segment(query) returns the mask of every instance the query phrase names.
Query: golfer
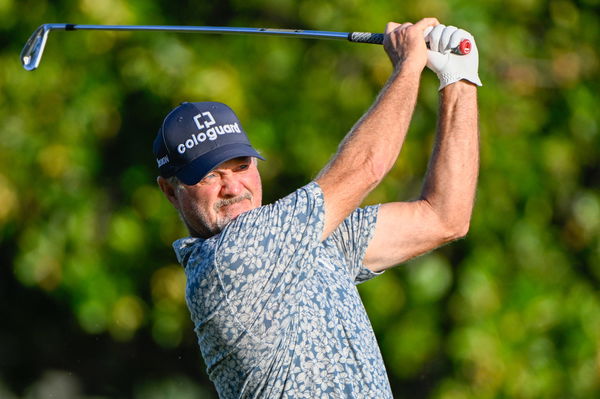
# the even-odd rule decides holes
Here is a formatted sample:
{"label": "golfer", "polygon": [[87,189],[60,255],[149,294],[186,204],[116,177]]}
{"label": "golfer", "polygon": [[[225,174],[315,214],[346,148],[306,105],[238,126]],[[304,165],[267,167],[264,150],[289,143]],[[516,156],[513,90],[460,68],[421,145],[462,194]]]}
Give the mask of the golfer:
{"label": "golfer", "polygon": [[[386,269],[466,235],[470,221],[478,171],[478,134],[476,85],[481,85],[478,75],[478,53],[473,37],[466,31],[440,24],[432,17],[415,23],[387,24],[384,45],[394,70],[372,106],[341,142],[337,153],[314,180],[273,204],[262,205],[262,187],[256,159],[263,159],[251,146],[238,118],[228,106],[215,102],[183,103],[168,114],[158,132],[153,148],[159,168],[158,186],[180,214],[191,235],[173,244],[187,277],[186,298],[207,372],[221,398],[392,398],[390,385],[373,331],[355,285],[380,274]],[[382,181],[397,159],[409,126],[417,97],[421,74],[427,64],[440,78],[440,110],[435,144],[420,198],[409,202],[394,202],[359,209],[362,199]],[[456,55],[450,52],[463,38],[470,38],[473,48],[467,56]]]}

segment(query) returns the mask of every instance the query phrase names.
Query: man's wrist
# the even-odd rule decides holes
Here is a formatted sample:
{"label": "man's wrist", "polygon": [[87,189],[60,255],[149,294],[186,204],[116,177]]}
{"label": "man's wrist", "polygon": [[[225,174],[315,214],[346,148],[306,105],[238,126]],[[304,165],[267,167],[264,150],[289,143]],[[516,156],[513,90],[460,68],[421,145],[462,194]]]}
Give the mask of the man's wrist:
{"label": "man's wrist", "polygon": [[443,103],[449,104],[457,102],[471,101],[470,99],[477,98],[477,85],[474,84],[466,80],[461,80],[454,83],[450,84],[439,91]]}
{"label": "man's wrist", "polygon": [[395,65],[394,72],[394,76],[402,76],[406,78],[410,77],[419,79],[425,66],[421,64],[410,59],[402,59]]}

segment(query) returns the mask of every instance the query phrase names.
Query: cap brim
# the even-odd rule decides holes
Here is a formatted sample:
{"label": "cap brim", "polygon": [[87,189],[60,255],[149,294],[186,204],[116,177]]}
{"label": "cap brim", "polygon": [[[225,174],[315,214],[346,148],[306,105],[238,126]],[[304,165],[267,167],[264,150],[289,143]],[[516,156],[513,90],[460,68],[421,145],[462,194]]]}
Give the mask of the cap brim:
{"label": "cap brim", "polygon": [[220,164],[229,160],[239,157],[255,157],[264,160],[264,158],[255,150],[250,145],[238,143],[219,146],[218,148],[200,156],[190,163],[181,169],[175,174],[180,181],[187,185],[195,185],[206,176],[209,172]]}

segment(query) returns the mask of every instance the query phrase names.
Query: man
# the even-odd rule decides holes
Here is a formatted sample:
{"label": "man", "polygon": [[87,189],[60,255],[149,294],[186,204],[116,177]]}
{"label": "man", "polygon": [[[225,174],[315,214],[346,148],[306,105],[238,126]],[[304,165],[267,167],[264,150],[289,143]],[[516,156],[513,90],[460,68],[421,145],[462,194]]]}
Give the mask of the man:
{"label": "man", "polygon": [[[355,285],[393,266],[467,234],[473,204],[478,170],[478,136],[476,95],[478,54],[473,37],[465,31],[439,24],[437,20],[429,17],[414,24],[387,24],[384,45],[395,69],[373,105],[346,136],[332,160],[312,182],[273,204],[261,206],[262,190],[256,159],[262,157],[251,147],[234,112],[221,103],[183,103],[166,117],[153,145],[160,172],[157,181],[162,191],[180,214],[191,236],[173,243],[187,276],[186,298],[208,374],[222,398],[392,398],[392,394],[378,346]],[[402,147],[416,101],[421,73],[426,64],[440,76],[440,112],[436,142],[421,196],[417,201],[388,203],[361,209],[360,203],[391,169]],[[461,56],[449,53],[464,38],[470,38],[474,47],[469,55]]]}

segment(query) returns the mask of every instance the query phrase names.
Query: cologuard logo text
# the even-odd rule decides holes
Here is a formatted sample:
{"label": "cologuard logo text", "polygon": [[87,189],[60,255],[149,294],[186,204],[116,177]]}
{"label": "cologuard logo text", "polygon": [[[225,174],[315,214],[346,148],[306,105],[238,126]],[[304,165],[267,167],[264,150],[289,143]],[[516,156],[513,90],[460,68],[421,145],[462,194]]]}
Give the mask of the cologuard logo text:
{"label": "cologuard logo text", "polygon": [[212,126],[216,125],[216,121],[210,112],[203,112],[193,117],[193,119],[196,125],[201,132],[193,135],[183,143],[179,144],[177,147],[178,152],[182,154],[188,149],[192,148],[207,140],[207,139],[213,141],[217,139],[219,135],[222,135],[230,133],[241,133],[241,130],[237,123]]}

